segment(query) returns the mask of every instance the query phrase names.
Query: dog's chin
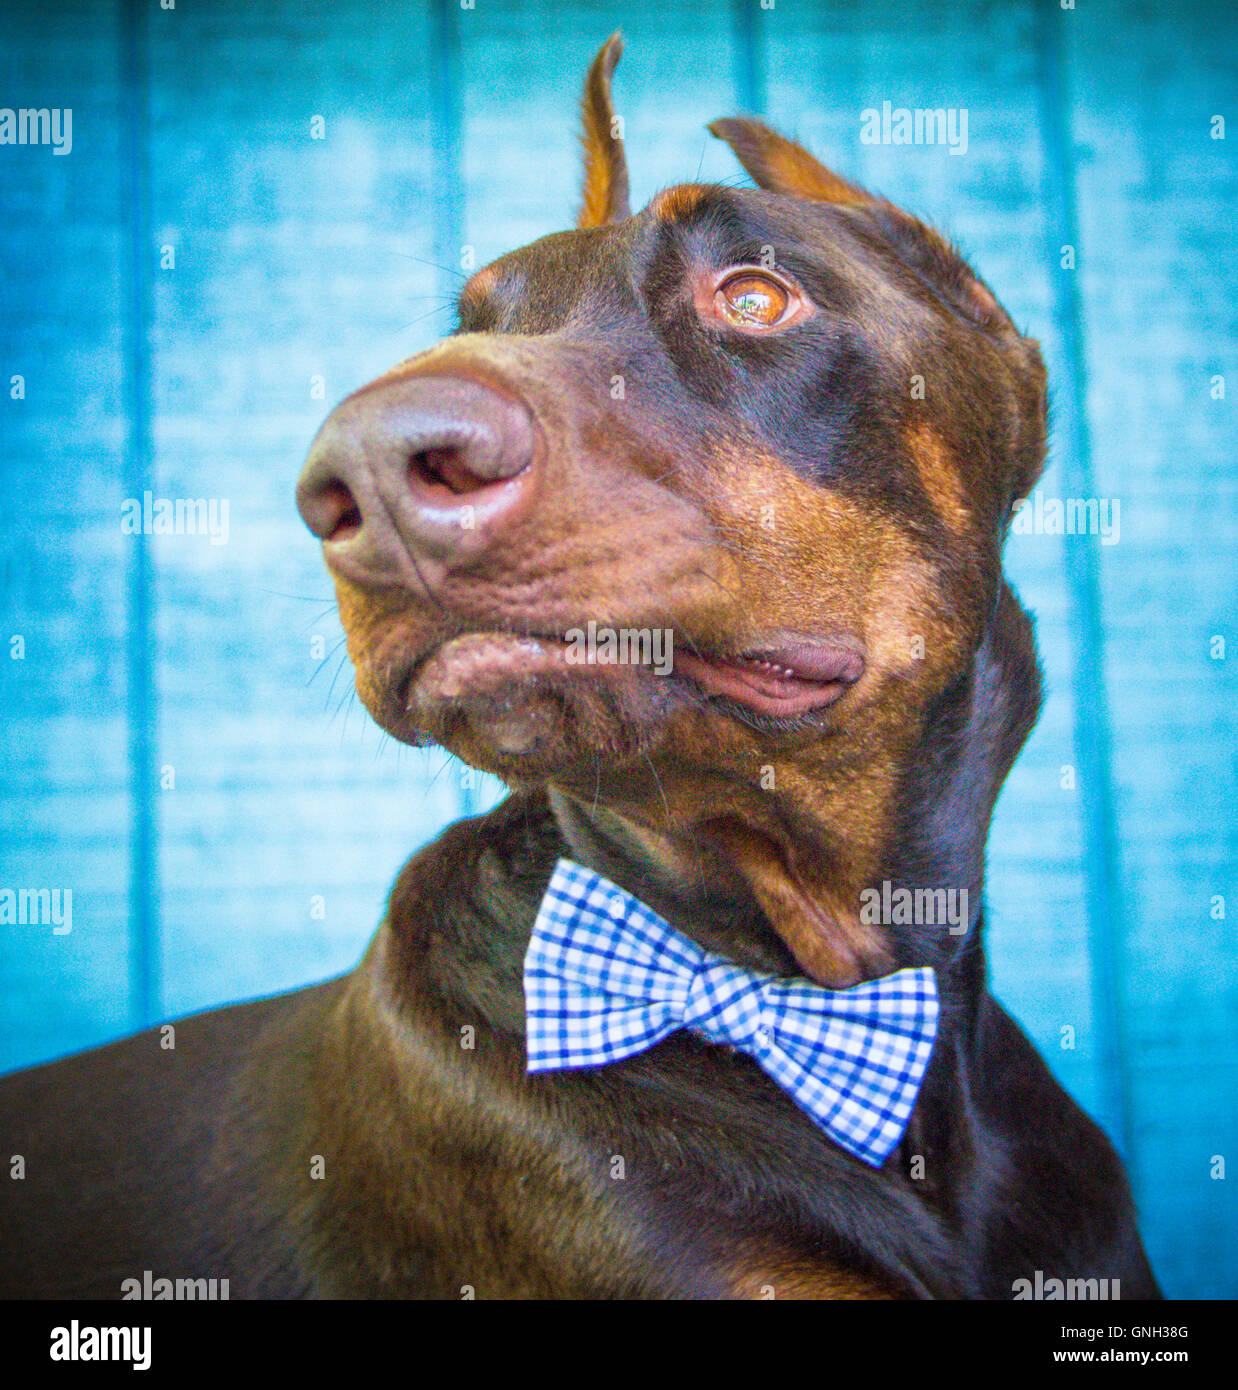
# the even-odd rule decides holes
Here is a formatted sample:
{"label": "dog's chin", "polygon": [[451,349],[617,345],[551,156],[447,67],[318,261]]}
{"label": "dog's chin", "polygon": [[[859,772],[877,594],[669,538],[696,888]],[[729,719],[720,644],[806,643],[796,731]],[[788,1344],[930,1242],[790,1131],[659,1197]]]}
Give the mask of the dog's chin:
{"label": "dog's chin", "polygon": [[440,744],[468,763],[515,785],[576,773],[593,778],[600,766],[626,762],[649,752],[660,741],[673,714],[686,701],[682,685],[642,666],[574,663],[570,649],[557,640],[495,632],[466,634],[443,643],[415,662],[403,680],[378,692],[358,682],[364,701],[380,725],[402,742]]}

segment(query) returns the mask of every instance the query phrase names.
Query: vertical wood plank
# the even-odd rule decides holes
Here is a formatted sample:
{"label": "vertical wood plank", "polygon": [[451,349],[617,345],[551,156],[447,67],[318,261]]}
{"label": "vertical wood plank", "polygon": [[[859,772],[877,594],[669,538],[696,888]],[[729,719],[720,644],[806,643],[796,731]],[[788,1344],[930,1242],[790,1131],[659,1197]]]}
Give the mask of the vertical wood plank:
{"label": "vertical wood plank", "polygon": [[[152,567],[149,547],[144,536],[131,536],[127,583],[127,688],[131,801],[133,810],[130,843],[130,986],[132,1027],[153,1025],[162,1015],[155,758],[158,714],[155,679]],[[149,336],[152,280],[149,193],[149,76],[147,60],[146,6],[139,0],[125,0],[120,13],[120,71],[122,150],[121,189],[126,221],[124,373],[126,477],[129,497],[143,498],[154,485],[151,428]]]}
{"label": "vertical wood plank", "polygon": [[[4,327],[0,343],[0,605],[4,640],[0,653],[0,754],[5,772],[0,791],[0,886],[72,893],[72,930],[56,936],[50,923],[0,925],[0,1067],[11,1067],[69,1051],[130,1026],[129,833],[131,812],[126,711],[126,539],[120,534],[120,504],[127,486],[121,337],[124,248],[118,6],[113,2],[50,10],[8,6],[0,10],[0,91],[5,105],[73,110],[72,149],[64,156],[43,145],[0,147],[6,224],[0,239],[0,290]],[[24,642],[24,659],[14,659],[14,637]]]}
{"label": "vertical wood plank", "polygon": [[[1121,502],[1120,539],[1098,548],[1098,584],[1104,622],[1104,676],[1109,692],[1125,970],[1124,1010],[1129,1041],[1136,1177],[1152,1256],[1171,1294],[1232,1297],[1237,1291],[1238,1204],[1231,1169],[1238,1146],[1238,1068],[1232,1047],[1238,1012],[1238,962],[1233,923],[1238,836],[1238,770],[1233,759],[1238,678],[1234,601],[1238,545],[1238,487],[1235,482],[1234,349],[1238,339],[1238,252],[1230,216],[1238,191],[1233,122],[1238,79],[1238,17],[1233,8],[1196,2],[1167,7],[1107,0],[1061,16],[1078,207],[1078,293],[1095,493]],[[1226,141],[1211,138],[1217,114],[1230,123]],[[1227,396],[1213,399],[1216,375],[1227,376]],[[1216,1159],[1227,1159],[1231,1174],[1219,1179]],[[1213,642],[1218,636],[1228,644],[1222,660]]]}

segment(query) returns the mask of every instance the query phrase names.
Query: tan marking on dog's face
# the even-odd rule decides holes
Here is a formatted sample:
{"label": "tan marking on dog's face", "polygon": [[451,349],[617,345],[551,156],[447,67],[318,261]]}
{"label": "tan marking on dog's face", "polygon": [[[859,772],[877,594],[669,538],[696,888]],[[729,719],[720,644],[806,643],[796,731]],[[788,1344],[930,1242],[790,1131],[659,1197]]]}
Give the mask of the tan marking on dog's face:
{"label": "tan marking on dog's face", "polygon": [[896,1300],[902,1297],[893,1288],[859,1272],[822,1260],[815,1260],[791,1254],[780,1257],[775,1254],[763,1259],[756,1259],[739,1265],[725,1277],[734,1299],[815,1301]]}
{"label": "tan marking on dog's face", "polygon": [[974,517],[967,503],[964,483],[941,438],[927,422],[920,421],[907,430],[906,438],[910,454],[923,487],[939,516],[953,532],[964,532],[974,525]]}
{"label": "tan marking on dog's face", "polygon": [[681,184],[666,189],[657,194],[649,203],[649,210],[659,219],[671,221],[688,217],[700,206],[708,191],[705,186],[694,184]]}
{"label": "tan marking on dog's face", "polygon": [[464,285],[460,293],[461,300],[482,299],[495,289],[500,277],[496,265],[492,263],[479,269],[471,275]]}

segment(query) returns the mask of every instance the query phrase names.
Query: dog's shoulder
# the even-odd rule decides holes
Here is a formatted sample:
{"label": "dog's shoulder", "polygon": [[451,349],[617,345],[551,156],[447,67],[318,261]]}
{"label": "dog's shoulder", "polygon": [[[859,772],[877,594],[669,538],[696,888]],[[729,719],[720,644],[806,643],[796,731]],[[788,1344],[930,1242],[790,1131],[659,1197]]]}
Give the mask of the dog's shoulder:
{"label": "dog's shoulder", "polygon": [[325,1021],[339,1000],[345,982],[338,980],[288,994],[191,1016],[67,1058],[18,1072],[0,1080],[0,1147],[12,1177],[0,1190],[0,1296],[124,1297],[124,1281],[135,1278],[228,1279],[231,1298],[261,1286],[263,1292],[297,1293],[298,1277],[278,1252],[279,1236],[271,1225],[270,1185],[281,1180],[270,1164],[273,1149],[288,1147],[287,1125],[305,1110],[297,1101],[316,1063],[313,1055]]}
{"label": "dog's shoulder", "polygon": [[1058,1082],[1034,1045],[1005,1010],[986,992],[980,998],[967,1078],[981,1152],[977,1168],[984,1176],[990,1206],[984,1267],[990,1272],[989,1297],[1009,1297],[1017,1276],[1027,1275],[1027,1252],[1038,1252],[1039,1267],[1049,1275],[1080,1279],[1107,1277],[1119,1280],[1123,1298],[1159,1298],[1160,1293],[1138,1235],[1135,1206],[1123,1162],[1103,1130]]}

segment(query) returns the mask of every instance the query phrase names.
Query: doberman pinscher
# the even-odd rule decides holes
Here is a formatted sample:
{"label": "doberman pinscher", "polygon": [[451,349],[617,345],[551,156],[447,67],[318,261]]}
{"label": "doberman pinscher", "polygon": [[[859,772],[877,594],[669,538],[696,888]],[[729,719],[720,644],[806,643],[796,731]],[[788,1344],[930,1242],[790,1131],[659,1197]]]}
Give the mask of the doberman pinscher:
{"label": "doberman pinscher", "polygon": [[[585,188],[579,225],[497,259],[462,287],[458,332],[356,392],[333,412],[315,441],[297,496],[334,579],[360,696],[380,725],[405,743],[435,742],[504,780],[513,794],[491,813],[454,825],[402,869],[379,933],[354,973],[311,989],[180,1021],[172,1050],[153,1032],[8,1079],[0,1112],[0,1151],[23,1155],[25,1178],[0,1184],[4,1293],[122,1295],[125,1279],[228,1278],[231,1296],[1006,1298],[1055,1278],[1124,1298],[1157,1297],[1120,1160],[987,991],[981,903],[986,833],[997,792],[1039,710],[1032,626],[1003,579],[1000,556],[1011,510],[1043,468],[1047,390],[1041,356],[948,242],[913,217],[830,172],[801,147],[750,118],[713,124],[758,186],[676,185],[633,216],[609,91],[619,36],[598,53],[584,89]],[[838,993],[901,970],[932,971],[940,1011],[930,1061],[902,1139],[882,1163],[867,1163],[835,1142],[747,1053],[684,1028],[617,1062],[528,1074],[522,968],[540,903],[561,857],[602,874],[691,942],[736,967]],[[664,635],[674,661],[578,659],[582,632]]]}

